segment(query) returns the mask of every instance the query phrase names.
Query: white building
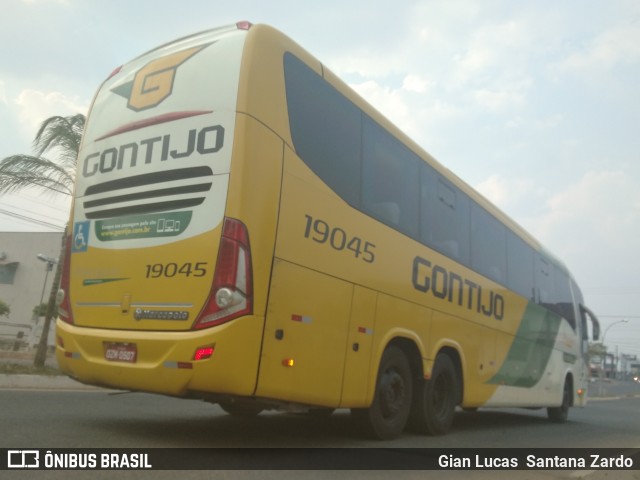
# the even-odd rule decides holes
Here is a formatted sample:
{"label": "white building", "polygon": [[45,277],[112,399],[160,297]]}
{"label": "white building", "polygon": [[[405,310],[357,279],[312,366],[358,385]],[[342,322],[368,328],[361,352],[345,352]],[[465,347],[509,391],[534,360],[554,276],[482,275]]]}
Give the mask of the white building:
{"label": "white building", "polygon": [[[0,349],[11,349],[17,346],[24,348],[38,343],[45,317],[39,317],[34,314],[34,308],[42,302],[47,304],[55,275],[56,263],[60,254],[62,236],[62,232],[0,232],[0,300],[10,307],[10,316],[0,316]],[[49,344],[54,346],[54,330],[53,323],[49,335]]]}

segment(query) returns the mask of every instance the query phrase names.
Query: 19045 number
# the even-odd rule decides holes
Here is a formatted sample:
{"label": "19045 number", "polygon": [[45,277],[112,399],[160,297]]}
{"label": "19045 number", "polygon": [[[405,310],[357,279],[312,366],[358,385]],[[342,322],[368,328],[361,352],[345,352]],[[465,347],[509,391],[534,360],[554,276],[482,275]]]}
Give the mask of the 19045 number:
{"label": "19045 number", "polygon": [[182,264],[173,263],[161,264],[159,263],[146,265],[146,278],[158,278],[165,277],[170,278],[178,276],[192,277],[204,277],[207,273],[206,262],[202,262],[194,263],[189,262]]}
{"label": "19045 number", "polygon": [[315,219],[309,215],[305,215],[306,223],[304,237],[321,244],[327,243],[334,249],[340,251],[352,251],[356,258],[359,258],[368,263],[373,263],[375,260],[375,245],[356,236],[352,237],[343,229],[339,227],[332,227],[326,222],[320,219]]}

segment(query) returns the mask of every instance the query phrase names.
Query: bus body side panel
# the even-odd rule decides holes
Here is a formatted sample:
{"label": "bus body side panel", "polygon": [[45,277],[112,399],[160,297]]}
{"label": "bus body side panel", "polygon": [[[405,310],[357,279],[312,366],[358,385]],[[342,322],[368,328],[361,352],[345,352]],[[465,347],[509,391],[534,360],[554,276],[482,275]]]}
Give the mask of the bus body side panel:
{"label": "bus body side panel", "polygon": [[[545,317],[547,311],[432,250],[394,232],[343,202],[305,166],[295,154],[287,149],[286,153],[280,225],[275,255],[298,265],[342,279],[372,292],[367,304],[353,310],[359,319],[350,318],[345,369],[351,377],[367,378],[360,386],[351,385],[347,393],[345,377],[342,406],[364,406],[372,399],[378,363],[385,347],[393,338],[400,337],[413,341],[422,355],[424,373],[428,377],[437,353],[444,348],[453,348],[460,355],[464,382],[463,406],[503,406],[503,394],[511,405],[531,406],[532,397],[552,405],[562,390],[559,379],[543,373],[543,369],[556,372],[558,352],[563,359],[561,344],[553,348],[558,334],[559,316]],[[358,331],[364,310],[374,317],[372,325],[361,330],[373,332],[372,340],[363,344],[366,351],[353,352],[351,339]],[[376,257],[371,263],[365,251],[353,252],[342,239],[344,234],[346,239],[359,238],[362,245],[369,242]],[[489,314],[489,300],[501,295],[500,311]],[[266,334],[265,347],[273,339]],[[544,340],[534,337],[544,331]],[[424,260],[416,267],[415,258]],[[309,302],[315,302],[313,295],[308,295]],[[359,403],[361,398],[366,398],[365,405]],[[549,394],[540,395],[538,390]]]}
{"label": "bus body side panel", "polygon": [[344,367],[344,376],[343,380],[341,405],[355,407],[365,407],[370,405],[371,393],[375,387],[375,369],[371,367],[372,363],[372,353],[374,342],[375,323],[378,293],[372,290],[355,285],[349,324],[346,355]]}
{"label": "bus body side panel", "polygon": [[354,286],[338,279],[292,263],[276,259],[274,264],[257,392],[257,396],[313,405],[336,407],[340,404],[347,336],[347,329]]}
{"label": "bus body side panel", "polygon": [[246,226],[248,231],[251,251],[253,276],[253,314],[264,319],[266,312],[278,221],[282,177],[283,143],[271,130],[251,116],[238,113],[236,127],[239,135],[234,147],[234,156],[225,216],[241,220]]}
{"label": "bus body side panel", "polygon": [[[283,397],[288,401],[333,407],[341,405],[343,383],[348,397],[365,398],[369,376],[375,316],[376,293],[359,287],[346,272],[362,263],[364,273],[372,271],[368,263],[355,257],[355,253],[347,249],[346,232],[355,237],[362,227],[347,222],[352,217],[334,193],[315,178],[290,149],[285,148],[282,196],[275,254],[277,263],[273,271],[257,395]],[[343,227],[333,237],[333,243],[342,250],[331,248],[331,233],[327,232],[326,242],[322,244],[312,238],[312,231],[307,231],[306,224],[317,218],[324,222]],[[293,367],[284,367],[282,362],[291,357],[295,362]],[[346,378],[358,377],[358,383],[346,385]],[[357,351],[352,350],[354,342],[358,344]]]}
{"label": "bus body side panel", "polygon": [[[552,312],[534,303],[529,303],[522,317],[516,336],[510,342],[504,342],[502,347],[505,352],[504,360],[495,375],[487,382],[498,386],[496,393],[487,401],[487,406],[522,406],[533,407],[556,406],[561,404],[565,378],[569,375],[573,376],[574,393],[580,386],[580,347],[578,339],[568,322]],[[584,405],[583,400],[579,398],[573,402],[578,405]]]}

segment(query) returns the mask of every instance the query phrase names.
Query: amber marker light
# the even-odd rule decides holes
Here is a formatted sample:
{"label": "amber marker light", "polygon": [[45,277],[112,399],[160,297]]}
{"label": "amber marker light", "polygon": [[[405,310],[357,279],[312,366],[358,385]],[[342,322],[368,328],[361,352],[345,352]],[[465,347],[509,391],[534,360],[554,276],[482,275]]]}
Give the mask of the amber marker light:
{"label": "amber marker light", "polygon": [[293,358],[286,358],[282,360],[282,365],[286,367],[293,367],[295,362]]}

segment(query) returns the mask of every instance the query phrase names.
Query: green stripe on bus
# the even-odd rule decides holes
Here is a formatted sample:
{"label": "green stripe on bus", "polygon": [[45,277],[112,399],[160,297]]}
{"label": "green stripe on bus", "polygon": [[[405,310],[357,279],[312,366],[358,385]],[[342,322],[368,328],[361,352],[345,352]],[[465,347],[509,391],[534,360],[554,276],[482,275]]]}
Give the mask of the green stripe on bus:
{"label": "green stripe on bus", "polygon": [[531,387],[537,384],[545,371],[554,346],[559,329],[561,318],[556,314],[536,304],[529,302],[518,330],[506,358],[498,372],[487,382],[491,384],[525,387]]}

